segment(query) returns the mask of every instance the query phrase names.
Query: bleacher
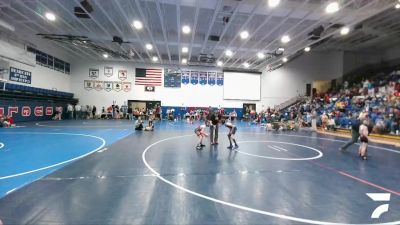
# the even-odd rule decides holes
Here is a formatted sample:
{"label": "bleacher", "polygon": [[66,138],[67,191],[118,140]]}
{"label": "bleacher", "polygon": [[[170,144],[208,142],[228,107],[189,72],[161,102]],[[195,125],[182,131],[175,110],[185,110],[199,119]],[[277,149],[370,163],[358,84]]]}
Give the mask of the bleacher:
{"label": "bleacher", "polygon": [[[5,83],[5,90],[1,89],[0,91],[2,99],[11,99],[15,98],[19,99],[23,99],[46,100],[52,100],[65,101],[73,103],[78,100],[73,99],[74,95],[73,93],[59,91],[41,88],[32,87],[24,85],[20,85],[11,83]],[[0,81],[0,87],[3,87],[4,83]]]}

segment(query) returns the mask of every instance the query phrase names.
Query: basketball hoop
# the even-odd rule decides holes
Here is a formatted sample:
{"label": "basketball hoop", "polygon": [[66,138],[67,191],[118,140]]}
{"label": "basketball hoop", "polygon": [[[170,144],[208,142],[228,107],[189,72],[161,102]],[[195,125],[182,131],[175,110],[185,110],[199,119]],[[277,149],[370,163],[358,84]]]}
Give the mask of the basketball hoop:
{"label": "basketball hoop", "polygon": [[8,72],[8,69],[4,68],[1,68],[0,66],[0,82],[2,82],[3,86],[3,87],[0,86],[1,89],[2,87],[3,91],[5,90],[6,83],[8,82],[7,76]]}

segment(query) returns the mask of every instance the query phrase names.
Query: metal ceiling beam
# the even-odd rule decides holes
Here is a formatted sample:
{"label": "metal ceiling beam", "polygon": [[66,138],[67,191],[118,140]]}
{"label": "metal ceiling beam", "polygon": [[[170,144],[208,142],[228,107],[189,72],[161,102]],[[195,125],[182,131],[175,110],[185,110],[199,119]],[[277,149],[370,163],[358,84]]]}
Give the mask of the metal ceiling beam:
{"label": "metal ceiling beam", "polygon": [[211,23],[209,23],[209,26],[202,45],[200,53],[204,53],[204,49],[206,45],[208,38],[211,32],[212,28],[213,27],[217,16],[221,6],[223,2],[223,0],[218,0],[218,2],[216,3],[213,16],[211,20]]}
{"label": "metal ceiling beam", "polygon": [[[138,34],[131,25],[131,23],[134,21],[129,21],[129,20],[125,12],[121,6],[119,1],[112,1],[110,2],[115,3],[118,9],[121,13],[125,19],[126,23],[130,25],[128,26],[131,27],[130,31],[136,36],[137,40],[141,46],[145,51],[149,59],[150,60],[151,60],[151,56],[148,51],[145,47],[145,45],[142,41]],[[141,58],[145,61],[142,57]],[[140,55],[139,52],[138,55]],[[144,25],[143,21],[142,22]]]}
{"label": "metal ceiling beam", "polygon": [[[243,50],[243,46],[245,46],[249,40],[254,39],[255,34],[257,34],[270,20],[273,16],[273,13],[269,13],[268,17],[266,18],[262,24],[257,27],[257,28],[253,33],[252,37],[249,38],[242,42],[242,43],[239,47],[235,48],[235,50],[236,52],[242,50]],[[219,59],[220,59],[224,56],[224,52],[222,52],[218,58]],[[233,58],[228,58],[224,63],[226,66],[226,63],[230,61]],[[272,9],[270,8],[269,7],[268,12]]]}
{"label": "metal ceiling beam", "polygon": [[[135,4],[136,4],[136,8],[138,9],[141,20],[144,25],[145,28],[149,35],[150,39],[154,46],[153,47],[153,48],[158,56],[160,64],[163,61],[160,53],[159,52],[154,39],[151,31],[150,28],[149,24],[145,18],[144,14],[139,1],[138,0],[134,0]],[[116,2],[118,2],[117,0]]]}
{"label": "metal ceiling beam", "polygon": [[[256,14],[255,13],[260,7],[261,5],[267,3],[263,0],[262,0],[257,4],[255,5],[250,14],[247,18],[245,22],[239,29],[239,31],[245,30],[244,29],[253,18]],[[238,38],[238,35],[237,35],[228,43],[227,47],[231,46],[234,41]],[[216,61],[218,61],[222,58],[223,54],[223,52],[217,59]],[[214,46],[213,51],[218,46],[220,42],[219,42]],[[248,39],[252,38],[251,37],[251,33],[250,36]]]}
{"label": "metal ceiling beam", "polygon": [[163,36],[164,42],[164,44],[166,48],[170,64],[171,62],[172,64],[171,60],[171,56],[169,47],[168,43],[168,39],[166,31],[166,26],[164,22],[163,15],[161,9],[160,3],[159,0],[155,0],[157,11],[158,16],[161,24]]}
{"label": "metal ceiling beam", "polygon": [[[279,27],[284,24],[288,19],[290,19],[293,14],[296,10],[297,9],[292,9],[285,17],[280,23],[267,33],[264,37],[251,47],[252,48],[257,48],[257,45],[259,45],[272,34],[277,30],[281,28]],[[293,25],[287,30],[286,29],[285,33],[289,33],[291,32],[299,26],[305,21],[306,21],[311,14],[315,12],[313,11],[308,11],[300,20]],[[276,40],[271,42],[262,49],[261,52],[264,52],[274,44],[275,44]],[[240,60],[243,60],[243,57],[241,57],[235,61],[229,66],[232,67]],[[301,8],[309,2],[309,0],[305,0],[301,5],[299,8]],[[324,5],[321,5],[318,9],[318,10],[322,10],[324,7]],[[244,54],[245,57],[248,57],[249,54]],[[250,67],[251,66],[255,63],[253,62],[254,63],[250,63]],[[247,61],[250,61],[254,58],[252,58]],[[320,21],[316,20],[318,21],[317,23]],[[282,35],[282,34],[283,33],[279,34]]]}
{"label": "metal ceiling beam", "polygon": [[[123,40],[126,40],[126,38],[124,34],[121,30],[115,23],[113,20],[104,9],[101,5],[102,4],[97,4],[96,1],[93,1],[94,4],[98,6],[100,10],[106,17],[117,31],[122,38],[123,36]],[[141,55],[139,55],[137,51],[135,49],[131,49],[129,50],[133,50],[138,56],[143,63],[144,61]],[[121,45],[119,46],[122,50],[126,51]]]}
{"label": "metal ceiling beam", "polygon": [[193,42],[194,42],[195,35],[197,28],[198,18],[200,9],[199,5],[199,1],[196,1],[195,12],[195,17],[193,26],[193,30],[191,38],[190,46],[189,46],[188,63],[189,63],[191,58],[193,46]]}
{"label": "metal ceiling beam", "polygon": [[[313,28],[324,23],[327,19],[332,24],[336,23],[337,21],[342,19],[343,18],[338,16],[340,13],[336,13],[335,16],[339,17],[335,21],[334,15],[329,16],[328,16],[323,19],[320,18],[324,17],[324,14],[314,23],[308,27]],[[298,38],[310,31],[311,30],[304,29],[304,30],[292,37],[291,38],[291,43],[295,42],[299,44],[299,41],[295,39]],[[352,4],[354,0],[350,0],[345,3],[346,4],[341,5],[341,8],[343,9],[348,6]],[[271,42],[266,46],[261,50],[263,51],[267,50],[270,46],[280,40],[276,40]],[[301,24],[299,23],[301,22],[297,23],[289,29],[289,30],[285,32],[287,34]],[[321,5],[320,11],[323,11],[324,6],[326,5]],[[251,57],[248,61],[252,61],[257,58]],[[285,49],[284,55],[286,55],[288,51],[287,50],[288,46]],[[342,13],[347,13],[344,11],[346,10],[341,10],[341,14]],[[250,67],[254,65],[255,60],[254,62],[250,64]],[[308,36],[306,39],[301,41],[308,41]],[[282,36],[283,32],[278,36]],[[303,18],[302,21],[306,19],[307,18]],[[331,19],[332,16],[333,21],[329,19]]]}
{"label": "metal ceiling beam", "polygon": [[[219,37],[220,39],[220,41],[216,43],[217,44],[213,46],[210,51],[212,53],[214,53],[214,50],[221,42],[225,34],[233,22],[236,15],[237,14],[242,2],[238,2],[240,3],[237,3],[236,7],[233,12],[231,16],[230,17],[230,22],[226,23],[223,30]],[[254,8],[252,12],[253,13],[254,13],[256,9]],[[234,37],[233,39],[235,39]]]}
{"label": "metal ceiling beam", "polygon": [[181,31],[180,14],[180,0],[178,0],[176,6],[176,11],[177,25],[178,43],[178,61],[181,62],[181,45],[180,41],[181,37]]}
{"label": "metal ceiling beam", "polygon": [[[109,31],[102,26],[93,16],[91,16],[91,20],[107,35],[109,35],[110,39],[111,39],[113,35],[109,33]],[[108,48],[113,49],[110,45],[104,42],[103,44]],[[87,14],[90,14],[90,12],[89,12],[83,7],[81,7],[83,11]],[[74,2],[78,5],[80,5],[80,2],[78,0],[74,0]],[[124,51],[126,51],[125,49],[121,47]],[[128,60],[124,59],[122,60],[126,61]]]}
{"label": "metal ceiling beam", "polygon": [[[80,54],[79,54],[75,51],[74,51],[71,49],[64,46],[63,45],[56,42],[53,42],[53,44],[57,47],[59,47],[72,54],[79,57],[80,58],[85,58]],[[34,33],[38,31],[36,30],[35,30],[31,27],[29,26],[25,23],[21,23],[23,26],[30,30]],[[4,15],[12,20],[15,19],[10,16],[5,14]]]}
{"label": "metal ceiling beam", "polygon": [[[69,27],[72,32],[74,32],[79,35],[81,32],[76,29],[73,27],[67,22],[59,15],[58,16],[58,20],[60,20],[64,25],[65,23],[65,26]],[[97,52],[93,50],[88,48],[89,51],[93,53],[93,54],[98,56],[101,57]],[[38,1],[39,4],[44,8],[48,10],[48,7],[44,4],[42,2]],[[41,17],[44,19],[42,16]],[[65,9],[64,7],[63,9]],[[78,48],[77,46],[76,48]]]}
{"label": "metal ceiling beam", "polygon": [[[27,6],[26,7],[25,3],[23,4],[17,1],[16,3],[22,6],[29,11],[33,13],[40,18],[44,20],[46,20],[42,15],[38,14],[38,13]],[[24,14],[13,8],[11,4],[10,6],[10,9],[21,16],[22,17],[23,17],[28,21],[32,21],[31,19],[30,19]],[[49,30],[48,30],[41,25],[33,21],[33,23],[40,28],[46,32],[49,32]],[[89,57],[94,57],[74,46],[73,47],[82,53],[88,56]],[[58,44],[58,46],[61,46],[61,44]],[[53,25],[52,25],[53,27],[55,26]]]}
{"label": "metal ceiling beam", "polygon": [[[358,17],[358,19],[347,25],[349,26],[353,26],[363,21],[388,9],[391,7],[393,7],[393,3],[385,3],[387,4],[383,4],[383,6],[377,10],[376,10],[374,14],[365,16],[363,17]],[[311,42],[310,45],[311,45],[327,38],[332,36],[333,35],[337,34],[337,31],[333,31],[328,34],[325,35],[318,40]],[[265,62],[263,63],[254,68],[257,69],[259,69],[264,67],[266,63],[273,65],[279,63],[280,63],[280,58],[270,62],[271,63]],[[354,11],[356,11],[357,12],[369,7],[371,5],[375,4],[377,5],[380,0],[376,0],[374,1],[369,2],[371,3],[366,4],[362,7]],[[292,50],[292,52],[296,52],[302,50],[304,46],[299,47],[301,48],[297,48],[294,50]],[[295,48],[296,45],[291,48]]]}

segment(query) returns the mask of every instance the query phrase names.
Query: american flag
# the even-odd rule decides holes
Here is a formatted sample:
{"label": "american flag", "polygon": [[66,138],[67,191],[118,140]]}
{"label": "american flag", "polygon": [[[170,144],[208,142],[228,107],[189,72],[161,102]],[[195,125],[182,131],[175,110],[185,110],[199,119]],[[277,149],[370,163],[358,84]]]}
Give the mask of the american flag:
{"label": "american flag", "polygon": [[136,68],[135,79],[135,85],[139,85],[156,86],[162,86],[162,69],[148,69]]}

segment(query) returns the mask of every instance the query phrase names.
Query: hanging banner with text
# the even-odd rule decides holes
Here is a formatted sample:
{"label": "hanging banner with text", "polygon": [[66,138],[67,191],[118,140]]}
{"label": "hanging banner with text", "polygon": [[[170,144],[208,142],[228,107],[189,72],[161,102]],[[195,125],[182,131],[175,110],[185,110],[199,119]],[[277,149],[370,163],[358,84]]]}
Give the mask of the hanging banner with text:
{"label": "hanging banner with text", "polygon": [[19,69],[12,67],[10,67],[10,75],[9,80],[21,83],[31,84],[31,72]]}

